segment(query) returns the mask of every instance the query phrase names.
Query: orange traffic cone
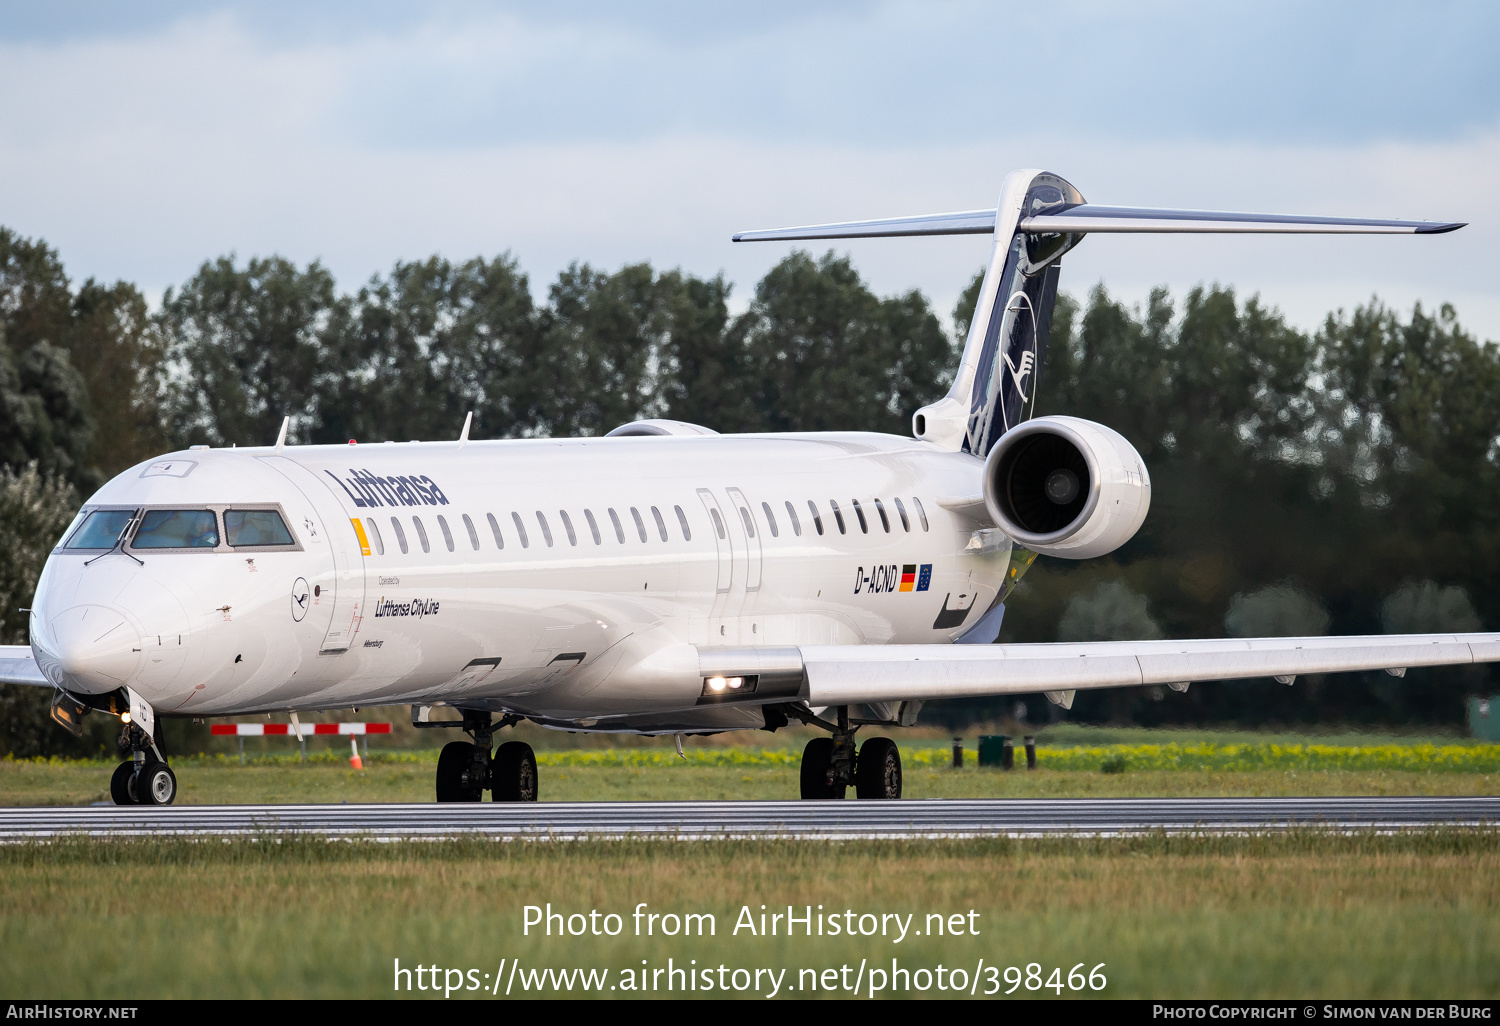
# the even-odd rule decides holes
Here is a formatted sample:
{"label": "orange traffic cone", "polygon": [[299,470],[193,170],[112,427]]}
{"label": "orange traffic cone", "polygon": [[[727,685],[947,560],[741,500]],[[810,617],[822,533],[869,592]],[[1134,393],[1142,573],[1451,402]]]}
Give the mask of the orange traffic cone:
{"label": "orange traffic cone", "polygon": [[363,763],[359,752],[356,738],[351,735],[351,756],[350,761],[352,768],[359,770],[363,770]]}

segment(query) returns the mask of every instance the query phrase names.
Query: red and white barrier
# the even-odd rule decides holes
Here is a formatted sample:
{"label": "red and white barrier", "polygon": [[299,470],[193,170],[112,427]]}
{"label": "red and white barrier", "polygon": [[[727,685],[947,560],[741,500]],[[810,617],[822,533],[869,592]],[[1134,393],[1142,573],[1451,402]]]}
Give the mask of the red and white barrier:
{"label": "red and white barrier", "polygon": [[351,766],[355,769],[363,769],[363,762],[358,747],[357,737],[372,734],[391,734],[390,722],[344,722],[340,723],[315,723],[309,724],[283,723],[213,724],[210,728],[212,736],[235,736],[239,738],[239,762],[244,763],[244,737],[294,736],[299,738],[303,759],[306,755],[305,737],[319,735],[334,735],[349,736],[351,745]]}
{"label": "red and white barrier", "polygon": [[[340,723],[301,724],[301,736],[326,735],[359,735],[391,733],[391,723],[344,722]],[[246,724],[211,724],[211,734],[215,736],[298,736],[296,727],[292,724],[264,723]]]}

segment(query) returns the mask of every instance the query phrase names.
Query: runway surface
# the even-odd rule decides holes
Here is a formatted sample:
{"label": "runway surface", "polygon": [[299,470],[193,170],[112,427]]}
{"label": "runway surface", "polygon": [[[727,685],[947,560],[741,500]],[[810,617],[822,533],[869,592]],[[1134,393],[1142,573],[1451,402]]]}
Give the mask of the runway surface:
{"label": "runway surface", "polygon": [[1129,799],[705,802],[623,802],[491,804],[272,805],[141,807],[48,807],[0,809],[0,842],[76,834],[123,837],[178,835],[250,835],[280,833],[389,840],[481,835],[499,840],[652,837],[691,839],[784,837],[806,839],[909,838],[1064,835],[1102,836],[1148,832],[1253,832],[1305,828],[1395,830],[1447,826],[1500,824],[1500,797],[1423,797],[1415,798],[1277,798]]}

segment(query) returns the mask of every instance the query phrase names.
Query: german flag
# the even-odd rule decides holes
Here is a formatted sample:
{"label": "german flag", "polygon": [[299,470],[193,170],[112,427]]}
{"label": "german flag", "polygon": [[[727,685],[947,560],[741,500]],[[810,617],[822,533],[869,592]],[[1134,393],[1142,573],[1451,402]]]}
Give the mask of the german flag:
{"label": "german flag", "polygon": [[916,577],[917,566],[914,564],[903,565],[899,591],[904,592],[909,592],[914,590]]}

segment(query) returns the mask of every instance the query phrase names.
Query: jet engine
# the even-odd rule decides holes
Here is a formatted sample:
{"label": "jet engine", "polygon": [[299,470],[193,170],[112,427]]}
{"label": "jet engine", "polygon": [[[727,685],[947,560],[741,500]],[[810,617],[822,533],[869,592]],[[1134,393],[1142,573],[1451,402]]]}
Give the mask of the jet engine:
{"label": "jet engine", "polygon": [[1104,425],[1073,417],[1053,416],[1032,419],[1005,433],[994,446],[985,463],[982,487],[986,508],[996,524],[1018,545],[1047,555],[1081,560],[1110,553],[1130,539],[1142,525],[1150,504],[1150,479],[1140,455],[1124,437]]}

